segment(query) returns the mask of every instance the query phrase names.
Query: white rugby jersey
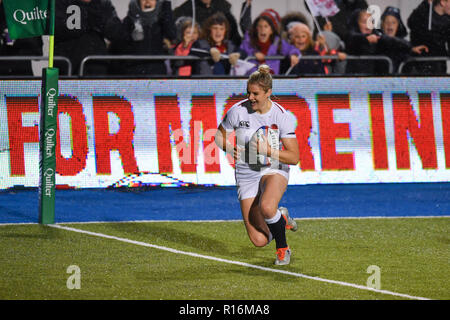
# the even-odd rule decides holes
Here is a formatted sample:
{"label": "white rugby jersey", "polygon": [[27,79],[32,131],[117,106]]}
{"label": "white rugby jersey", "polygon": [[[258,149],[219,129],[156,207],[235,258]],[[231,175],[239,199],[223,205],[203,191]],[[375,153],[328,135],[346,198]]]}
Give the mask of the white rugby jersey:
{"label": "white rugby jersey", "polygon": [[[271,101],[272,105],[269,111],[263,114],[253,111],[249,99],[245,99],[237,103],[231,107],[225,116],[221,124],[224,129],[228,132],[235,131],[236,135],[236,144],[245,150],[245,157],[240,157],[246,161],[241,160],[236,162],[236,170],[245,169],[259,170],[260,166],[255,166],[255,161],[250,160],[249,166],[249,142],[257,130],[263,126],[267,126],[273,128],[278,128],[279,138],[296,138],[295,132],[297,121],[295,117],[292,113],[288,112],[278,103]],[[289,167],[285,164],[280,164],[284,167]]]}

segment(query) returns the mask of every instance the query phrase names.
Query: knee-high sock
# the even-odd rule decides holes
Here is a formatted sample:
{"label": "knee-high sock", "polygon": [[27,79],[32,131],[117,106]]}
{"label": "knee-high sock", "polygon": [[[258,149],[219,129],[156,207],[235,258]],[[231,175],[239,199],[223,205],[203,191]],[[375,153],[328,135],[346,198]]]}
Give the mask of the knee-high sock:
{"label": "knee-high sock", "polygon": [[277,212],[274,217],[269,219],[265,219],[265,220],[272,235],[275,240],[276,244],[276,248],[285,248],[289,245],[287,245],[285,230],[285,227],[286,223],[279,210],[277,210]]}

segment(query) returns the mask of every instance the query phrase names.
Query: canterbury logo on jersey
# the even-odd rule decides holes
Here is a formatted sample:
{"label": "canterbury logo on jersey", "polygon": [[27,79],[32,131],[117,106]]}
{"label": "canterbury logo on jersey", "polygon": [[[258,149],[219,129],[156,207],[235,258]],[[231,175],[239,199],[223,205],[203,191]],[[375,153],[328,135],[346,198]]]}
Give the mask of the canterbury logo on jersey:
{"label": "canterbury logo on jersey", "polygon": [[248,121],[240,121],[239,123],[239,127],[242,128],[250,128],[250,122]]}

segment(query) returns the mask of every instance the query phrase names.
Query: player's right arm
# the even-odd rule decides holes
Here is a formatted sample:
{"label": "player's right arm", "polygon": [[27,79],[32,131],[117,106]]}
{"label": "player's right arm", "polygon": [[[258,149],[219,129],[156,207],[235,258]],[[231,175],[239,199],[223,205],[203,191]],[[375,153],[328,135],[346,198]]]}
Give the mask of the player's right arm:
{"label": "player's right arm", "polygon": [[232,155],[235,160],[238,160],[239,158],[240,153],[238,147],[233,145],[229,142],[229,138],[232,132],[227,131],[224,127],[220,124],[215,135],[215,142],[217,146],[227,153]]}

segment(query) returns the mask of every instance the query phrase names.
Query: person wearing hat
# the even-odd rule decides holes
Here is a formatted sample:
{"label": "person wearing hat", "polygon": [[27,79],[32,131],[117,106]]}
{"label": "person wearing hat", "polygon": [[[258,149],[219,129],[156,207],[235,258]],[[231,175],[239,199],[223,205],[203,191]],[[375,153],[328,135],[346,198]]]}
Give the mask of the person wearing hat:
{"label": "person wearing hat", "polygon": [[291,11],[293,12],[289,12],[281,18],[280,32],[283,38],[289,40],[289,36],[288,33],[292,26],[299,22],[304,24],[309,25],[309,21],[305,14],[299,11]]}
{"label": "person wearing hat", "polygon": [[[306,24],[300,22],[296,22],[289,30],[289,38],[292,44],[300,50],[302,56],[319,56],[319,43],[317,43],[313,40],[312,33],[310,29]],[[300,75],[301,74],[325,74],[325,68],[321,60],[301,60],[295,65],[290,74]]]}
{"label": "person wearing hat", "polygon": [[428,52],[428,47],[424,45],[420,45],[413,47],[411,46],[410,42],[405,39],[408,33],[406,28],[402,21],[399,8],[388,6],[383,13],[381,17],[381,30],[384,36],[380,40],[379,47],[379,52],[391,58],[394,65],[394,71],[397,71],[400,63],[406,60],[411,54],[415,54],[419,55],[423,52]]}
{"label": "person wearing hat", "polygon": [[[267,64],[270,68],[272,73],[276,75],[285,72],[284,68],[281,68],[281,60],[270,60],[265,58],[268,56],[284,56],[288,63],[282,63],[288,68],[298,63],[301,52],[287,41],[281,38],[280,33],[280,28],[281,18],[275,10],[271,9],[266,9],[255,19],[249,32],[246,33],[243,41],[240,47],[241,53],[241,57],[253,56],[257,59],[248,61],[257,64],[255,65]],[[256,70],[257,66],[249,70],[247,74],[250,74]]]}
{"label": "person wearing hat", "polygon": [[388,6],[382,14],[381,19],[382,24],[381,26],[384,33],[385,34],[392,37],[405,38],[407,34],[407,30],[401,18],[400,14],[400,10],[396,7]]}

